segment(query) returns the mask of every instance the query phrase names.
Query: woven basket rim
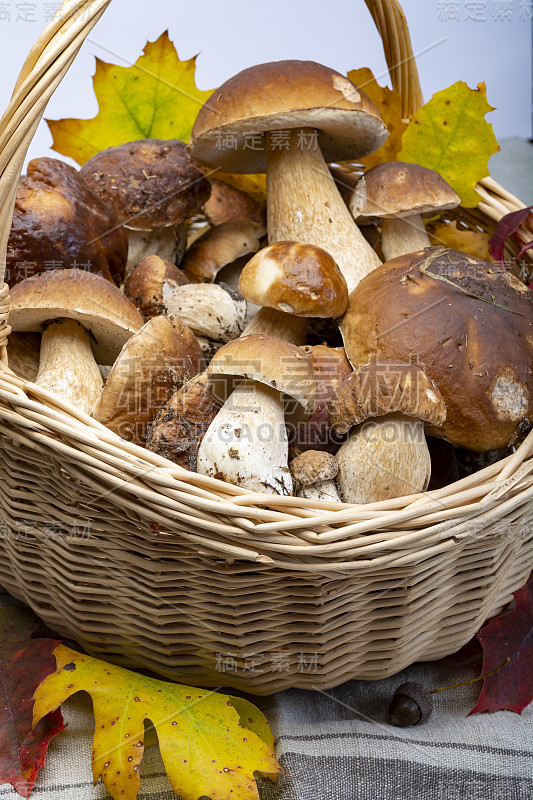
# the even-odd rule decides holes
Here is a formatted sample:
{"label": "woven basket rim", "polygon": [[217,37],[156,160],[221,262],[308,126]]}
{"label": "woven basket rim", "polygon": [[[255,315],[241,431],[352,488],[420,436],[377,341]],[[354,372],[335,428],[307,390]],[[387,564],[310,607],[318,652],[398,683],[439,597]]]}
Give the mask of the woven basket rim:
{"label": "woven basket rim", "polygon": [[[293,557],[321,556],[355,548],[357,537],[365,539],[367,551],[370,546],[369,531],[383,531],[382,539],[394,530],[401,545],[413,534],[412,521],[417,520],[421,541],[430,530],[446,543],[458,535],[456,527],[497,509],[529,500],[533,495],[528,476],[533,467],[533,460],[524,462],[533,453],[533,431],[515,453],[489,467],[438,490],[365,505],[335,504],[278,495],[252,494],[239,487],[186,470],[164,458],[121,439],[111,431],[34,384],[16,377],[6,365],[5,342],[9,333],[8,318],[9,298],[5,284],[0,294],[0,321],[3,325],[3,359],[0,368],[0,414],[13,425],[16,418],[22,429],[34,427],[32,436],[55,437],[55,449],[79,447],[79,457],[94,469],[93,461],[101,457],[103,475],[129,494],[151,498],[156,484],[160,498],[169,501],[171,492],[181,494],[181,505],[189,511],[192,504],[197,515],[225,516],[239,522],[230,538],[236,543],[247,529],[261,547],[260,553],[232,543],[233,554],[245,553],[257,561],[275,561],[271,553],[288,553]],[[0,123],[0,166],[4,171],[0,184],[3,226],[1,248],[6,246],[6,219],[10,216],[25,152],[48,99],[71,64],[84,39],[111,0],[69,0],[39,38],[24,64],[9,107]],[[400,87],[405,115],[412,115],[421,102],[420,86],[403,11],[395,0],[385,3],[365,0],[383,39],[393,84]],[[28,131],[21,141],[16,141],[17,124],[22,124],[20,111],[37,92],[34,111],[23,119]],[[216,538],[215,527],[224,530],[224,525],[210,519],[212,550],[228,554],[228,543]],[[128,491],[119,476],[121,459],[126,473],[131,473]],[[482,183],[485,193],[497,191],[497,184],[489,179]],[[392,35],[384,11],[392,14],[397,30]],[[407,56],[399,62],[395,40]],[[276,542],[278,530],[292,541]],[[520,203],[508,193],[502,192],[504,201]]]}

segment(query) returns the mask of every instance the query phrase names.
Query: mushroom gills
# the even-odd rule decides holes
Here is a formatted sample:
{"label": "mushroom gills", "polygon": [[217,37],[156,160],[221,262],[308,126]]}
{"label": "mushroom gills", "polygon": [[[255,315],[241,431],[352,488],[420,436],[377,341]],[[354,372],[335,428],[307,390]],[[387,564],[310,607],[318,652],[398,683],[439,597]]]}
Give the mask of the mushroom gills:
{"label": "mushroom gills", "polygon": [[283,398],[279,391],[253,381],[243,381],[231,394],[209,427],[199,447],[197,465],[198,473],[218,478],[251,491],[271,494],[292,495],[293,484],[288,465],[288,445]]}

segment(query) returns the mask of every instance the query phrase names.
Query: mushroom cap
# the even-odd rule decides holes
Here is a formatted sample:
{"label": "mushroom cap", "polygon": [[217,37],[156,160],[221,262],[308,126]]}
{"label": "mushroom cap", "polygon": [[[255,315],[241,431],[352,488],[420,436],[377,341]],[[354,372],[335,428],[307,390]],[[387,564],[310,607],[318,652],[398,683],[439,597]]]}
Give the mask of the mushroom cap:
{"label": "mushroom cap", "polygon": [[298,488],[312,485],[318,482],[334,479],[338,473],[339,467],[336,457],[329,453],[321,451],[311,450],[307,450],[296,457],[291,461],[289,467],[294,480]]}
{"label": "mushroom cap", "polygon": [[118,284],[122,280],[126,266],[128,246],[127,237],[115,212],[90,189],[73,167],[57,159],[42,157],[29,162],[26,176],[22,176],[17,192],[12,225],[7,244],[6,265],[6,279],[10,286],[25,278],[51,269],[72,268],[76,267],[88,270]]}
{"label": "mushroom cap", "polygon": [[80,172],[82,178],[100,198],[113,208],[124,226],[136,230],[152,230],[182,223],[199,209],[210,195],[210,184],[198,167],[193,164],[185,149],[185,144],[179,140],[142,139],[102,150],[86,162]]}
{"label": "mushroom cap", "polygon": [[[332,69],[312,61],[287,60],[260,64],[244,70],[231,78],[212,94],[200,110],[194,125],[188,150],[196,160],[212,166],[218,166],[228,172],[260,173],[266,171],[266,151],[264,146],[258,148],[247,146],[246,137],[257,135],[268,131],[309,128],[319,130],[318,140],[326,161],[352,160],[369,153],[381,146],[388,136],[388,131],[376,105],[346,77]],[[231,144],[225,145],[225,137],[231,137]]]}
{"label": "mushroom cap", "polygon": [[446,406],[439,390],[433,381],[418,366],[391,359],[382,359],[373,362],[353,372],[338,388],[329,402],[328,407],[331,423],[334,429],[341,433],[346,433],[353,427],[372,417],[379,417],[394,413],[400,413],[440,427],[446,418]]}
{"label": "mushroom cap", "polygon": [[92,334],[91,342],[96,360],[101,364],[112,364],[126,342],[143,324],[142,317],[134,306],[115,285],[94,274],[79,270],[66,269],[46,272],[22,281],[11,290],[9,322],[13,331],[41,332],[44,323],[59,318],[69,318],[77,321]]}
{"label": "mushroom cap", "polygon": [[303,346],[303,350],[309,357],[313,366],[317,387],[317,398],[315,408],[312,415],[308,420],[298,427],[291,439],[291,445],[294,450],[299,451],[311,449],[316,451],[321,450],[336,452],[345,439],[331,428],[328,410],[328,402],[335,391],[352,372],[352,368],[347,358],[343,347],[335,348],[322,345],[315,346]]}
{"label": "mushroom cap", "polygon": [[203,372],[194,377],[186,383],[175,393],[153,421],[148,433],[146,445],[147,449],[155,452],[189,470],[196,471],[198,448],[209,426],[220,409],[208,389],[208,380],[207,373]]}
{"label": "mushroom cap", "polygon": [[213,226],[235,220],[250,220],[265,226],[265,211],[251,195],[221,180],[210,178],[211,194],[208,200],[203,204],[203,211],[209,223]]}
{"label": "mushroom cap", "polygon": [[[354,367],[384,358],[416,361],[438,386],[447,406],[447,416],[442,428],[427,427],[428,434],[442,437],[459,446],[480,451],[504,448],[533,416],[533,293],[512,274],[497,264],[486,262],[459,251],[441,248],[427,248],[422,251],[405,255],[385,263],[363,279],[350,296],[349,307],[342,322],[346,352]],[[421,268],[437,276],[427,275]]]}
{"label": "mushroom cap", "polygon": [[462,200],[438,172],[414,163],[400,162],[387,162],[373,167],[365,173],[357,183],[349,201],[350,210],[354,218],[378,218],[401,217],[417,214],[430,214],[456,208]]}
{"label": "mushroom cap", "polygon": [[210,390],[217,402],[224,403],[235,387],[245,379],[262,383],[283,393],[285,401],[285,411],[287,424],[296,425],[308,418],[313,412],[317,394],[316,383],[311,362],[307,355],[298,347],[287,341],[264,335],[250,335],[237,338],[223,346],[213,357],[208,367]]}
{"label": "mushroom cap", "polygon": [[258,251],[260,244],[260,240],[266,233],[266,228],[258,223],[248,220],[236,220],[226,222],[211,228],[199,237],[187,251],[181,263],[181,267],[189,279],[195,282],[211,282],[215,280],[217,274],[221,269],[243,256]]}
{"label": "mushroom cap", "polygon": [[143,259],[134,269],[126,281],[124,288],[124,293],[138,309],[145,320],[166,312],[163,302],[163,286],[166,281],[173,281],[176,286],[189,284],[189,280],[182,271],[172,264],[156,255],[150,255]]}
{"label": "mushroom cap", "polygon": [[160,316],[151,319],[127,341],[123,347],[110,372],[93,416],[124,439],[141,445],[145,443],[149,424],[171,397],[194,373],[193,365],[179,336],[168,317]]}
{"label": "mushroom cap", "polygon": [[269,307],[298,316],[313,317],[340,317],[346,309],[348,301],[348,292],[346,281],[333,258],[324,250],[318,246],[290,241],[283,241],[272,244],[256,253],[244,267],[239,280],[239,290],[246,299],[259,305]]}

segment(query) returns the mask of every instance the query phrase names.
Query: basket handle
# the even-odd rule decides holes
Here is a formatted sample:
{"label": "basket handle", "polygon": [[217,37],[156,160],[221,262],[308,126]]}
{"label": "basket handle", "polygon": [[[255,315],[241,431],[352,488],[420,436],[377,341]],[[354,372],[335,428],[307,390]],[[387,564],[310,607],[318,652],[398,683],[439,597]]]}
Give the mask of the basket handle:
{"label": "basket handle", "polygon": [[[14,89],[11,100],[0,122],[0,285],[5,277],[7,242],[11,226],[15,199],[23,163],[30,143],[50,98],[72,63],[86,37],[112,0],[66,0],[34,44],[23,66]],[[5,284],[0,292],[0,346],[2,350],[2,360],[5,360],[5,347],[9,330],[7,325],[8,291]]]}
{"label": "basket handle", "polygon": [[409,120],[423,104],[423,100],[418,71],[412,47],[406,16],[397,0],[365,0],[366,5],[380,34],[383,44],[385,56],[393,88],[400,94],[402,102],[402,116]]}

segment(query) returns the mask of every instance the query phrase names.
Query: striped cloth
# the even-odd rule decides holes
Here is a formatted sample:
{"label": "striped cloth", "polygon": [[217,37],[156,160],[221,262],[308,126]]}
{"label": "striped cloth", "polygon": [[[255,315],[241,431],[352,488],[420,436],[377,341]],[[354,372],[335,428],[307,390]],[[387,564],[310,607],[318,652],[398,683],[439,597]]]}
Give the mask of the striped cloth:
{"label": "striped cloth", "polygon": [[[389,679],[376,682],[351,681],[327,692],[288,690],[266,698],[251,698],[266,714],[277,740],[276,753],[286,772],[275,785],[260,779],[260,800],[449,800],[531,800],[533,796],[533,704],[519,716],[508,711],[467,717],[479,692],[479,683],[434,695],[434,713],[425,725],[399,729],[387,724],[387,707],[396,686],[407,680],[419,681],[429,688],[449,685],[479,674],[479,657],[470,646],[459,654],[437,662],[418,664]],[[90,698],[80,693],[62,705],[68,728],[52,740],[44,769],[39,774],[31,797],[41,800],[102,800],[110,796],[100,783],[93,789],[90,765],[92,735],[94,728]],[[146,750],[141,767],[142,788],[137,800],[177,800],[165,775],[158,749],[152,746]],[[0,785],[0,800],[19,798],[9,784]]]}

